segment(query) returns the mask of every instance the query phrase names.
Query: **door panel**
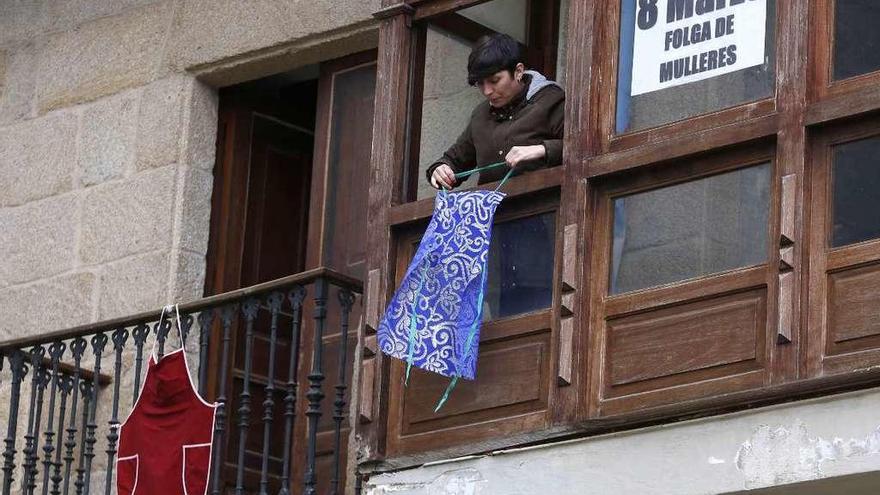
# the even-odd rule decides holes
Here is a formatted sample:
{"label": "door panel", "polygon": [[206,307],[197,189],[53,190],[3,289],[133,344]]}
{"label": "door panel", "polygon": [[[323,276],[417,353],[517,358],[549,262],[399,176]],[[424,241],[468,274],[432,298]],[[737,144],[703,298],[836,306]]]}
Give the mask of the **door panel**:
{"label": "door panel", "polygon": [[[308,236],[307,267],[328,267],[358,279],[364,280],[366,233],[367,188],[372,138],[372,121],[376,76],[376,50],[371,50],[321,64],[319,83],[317,123],[315,138],[310,228]],[[327,295],[327,310],[323,338],[323,398],[317,436],[316,465],[319,493],[328,493],[334,468],[335,416],[336,385],[340,383],[338,364],[341,357],[341,311],[338,288],[330,285]],[[345,382],[343,417],[340,438],[340,487],[345,486],[352,376],[359,320],[361,315],[361,296],[356,296],[351,310],[345,357]],[[303,359],[300,371],[300,403],[307,404],[308,376],[312,364],[314,344],[314,321],[308,318],[304,323]],[[294,453],[295,465],[306,465],[307,421],[300,421],[295,432],[299,447]],[[309,294],[303,315],[311,315],[314,308],[313,294]],[[302,483],[303,472],[294,473],[294,483]]]}
{"label": "door panel", "polygon": [[[290,92],[272,91],[259,82],[222,90],[220,99],[218,149],[215,177],[206,294],[211,295],[253,285],[302,271],[305,266],[313,144],[315,84],[311,82],[297,83]],[[269,338],[269,315],[261,311],[254,323],[253,367],[250,380],[251,415],[245,447],[245,489],[250,492],[258,490],[263,446],[262,402],[268,382]],[[229,378],[225,385],[228,416],[224,448],[225,458],[221,475],[227,490],[235,485],[239,443],[238,412],[245,371],[245,327],[240,321],[232,329]],[[280,399],[279,384],[285,379],[290,347],[288,339],[281,337],[276,342],[274,432],[283,424],[283,403]],[[283,455],[281,436],[275,434],[270,450],[269,486],[278,487],[280,469],[273,469]],[[210,365],[216,369],[219,365],[219,327],[215,326]],[[219,393],[218,372],[210,373],[209,396],[216,397]],[[292,325],[288,316],[281,315],[279,319],[279,336]]]}

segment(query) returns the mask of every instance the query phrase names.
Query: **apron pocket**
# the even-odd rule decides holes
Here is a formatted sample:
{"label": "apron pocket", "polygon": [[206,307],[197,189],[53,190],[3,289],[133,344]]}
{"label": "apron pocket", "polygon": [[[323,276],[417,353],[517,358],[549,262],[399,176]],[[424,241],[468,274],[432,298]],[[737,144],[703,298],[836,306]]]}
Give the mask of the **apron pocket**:
{"label": "apron pocket", "polygon": [[203,495],[207,492],[208,484],[208,480],[211,452],[211,444],[201,444],[197,445],[187,445],[183,446],[183,451],[184,491],[186,495]]}
{"label": "apron pocket", "polygon": [[139,460],[137,455],[117,459],[116,465],[117,475],[117,493],[120,495],[134,495],[137,486],[138,466]]}

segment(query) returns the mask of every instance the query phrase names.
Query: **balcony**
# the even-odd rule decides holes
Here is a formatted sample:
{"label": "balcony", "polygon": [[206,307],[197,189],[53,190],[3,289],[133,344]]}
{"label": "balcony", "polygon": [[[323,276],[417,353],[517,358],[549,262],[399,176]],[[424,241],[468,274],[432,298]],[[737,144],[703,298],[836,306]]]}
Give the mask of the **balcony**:
{"label": "balcony", "polygon": [[126,418],[140,392],[151,347],[159,357],[184,343],[192,380],[204,398],[218,402],[209,484],[209,493],[340,493],[355,490],[354,465],[347,462],[351,380],[358,333],[352,322],[361,312],[361,282],[328,269],[321,268],[195,301],[179,306],[181,338],[168,318],[161,320],[159,310],[0,344],[0,395],[9,406],[4,411],[3,494],[18,493],[66,494],[115,493],[114,464],[118,455],[118,425]]}

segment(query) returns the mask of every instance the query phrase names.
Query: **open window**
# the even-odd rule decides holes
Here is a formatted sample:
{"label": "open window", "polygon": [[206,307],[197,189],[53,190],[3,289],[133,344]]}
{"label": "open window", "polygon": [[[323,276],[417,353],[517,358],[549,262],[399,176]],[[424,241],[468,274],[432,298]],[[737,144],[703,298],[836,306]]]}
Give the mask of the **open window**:
{"label": "open window", "polygon": [[[497,210],[493,231],[476,381],[461,380],[439,414],[432,411],[449,382],[447,378],[413,369],[408,388],[403,386],[404,362],[391,360],[388,392],[387,455],[391,457],[475,444],[481,441],[504,443],[504,437],[543,430],[551,425],[557,412],[552,406],[556,393],[559,292],[556,280],[561,229],[558,225],[561,169],[552,168],[525,173],[504,185],[508,196]],[[436,162],[466,127],[475,106],[485,101],[478,89],[467,84],[467,60],[474,43],[482,36],[502,31],[522,43],[528,68],[537,70],[551,79],[560,79],[564,33],[566,2],[558,0],[497,0],[460,3],[465,9],[440,2],[435,7],[427,3],[417,6],[412,27],[414,38],[407,149],[400,204],[390,206],[389,221],[395,235],[394,287],[399,283],[414,253],[433,208],[435,191],[425,179],[425,169]],[[474,177],[462,187],[476,185]]]}
{"label": "open window", "polygon": [[559,78],[559,48],[565,43],[560,38],[560,0],[493,0],[459,10],[446,12],[419,21],[414,27],[417,37],[413,63],[415,81],[411,92],[409,146],[403,198],[411,201],[433,197],[435,191],[425,179],[425,172],[430,165],[436,162],[466,127],[474,107],[484,100],[478,89],[467,84],[467,60],[472,47],[480,37],[498,32],[508,34],[523,45],[527,68],[537,70],[551,79]]}

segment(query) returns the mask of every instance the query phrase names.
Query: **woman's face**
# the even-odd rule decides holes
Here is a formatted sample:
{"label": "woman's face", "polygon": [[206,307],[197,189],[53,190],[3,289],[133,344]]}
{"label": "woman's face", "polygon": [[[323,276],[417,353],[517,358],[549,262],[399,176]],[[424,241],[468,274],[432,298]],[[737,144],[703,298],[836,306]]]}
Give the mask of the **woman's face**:
{"label": "woman's face", "polygon": [[489,102],[491,106],[496,108],[505,106],[522,91],[523,85],[521,81],[525,66],[521,63],[517,65],[513,74],[507,70],[499,71],[492,75],[477,82],[477,86],[481,93]]}

